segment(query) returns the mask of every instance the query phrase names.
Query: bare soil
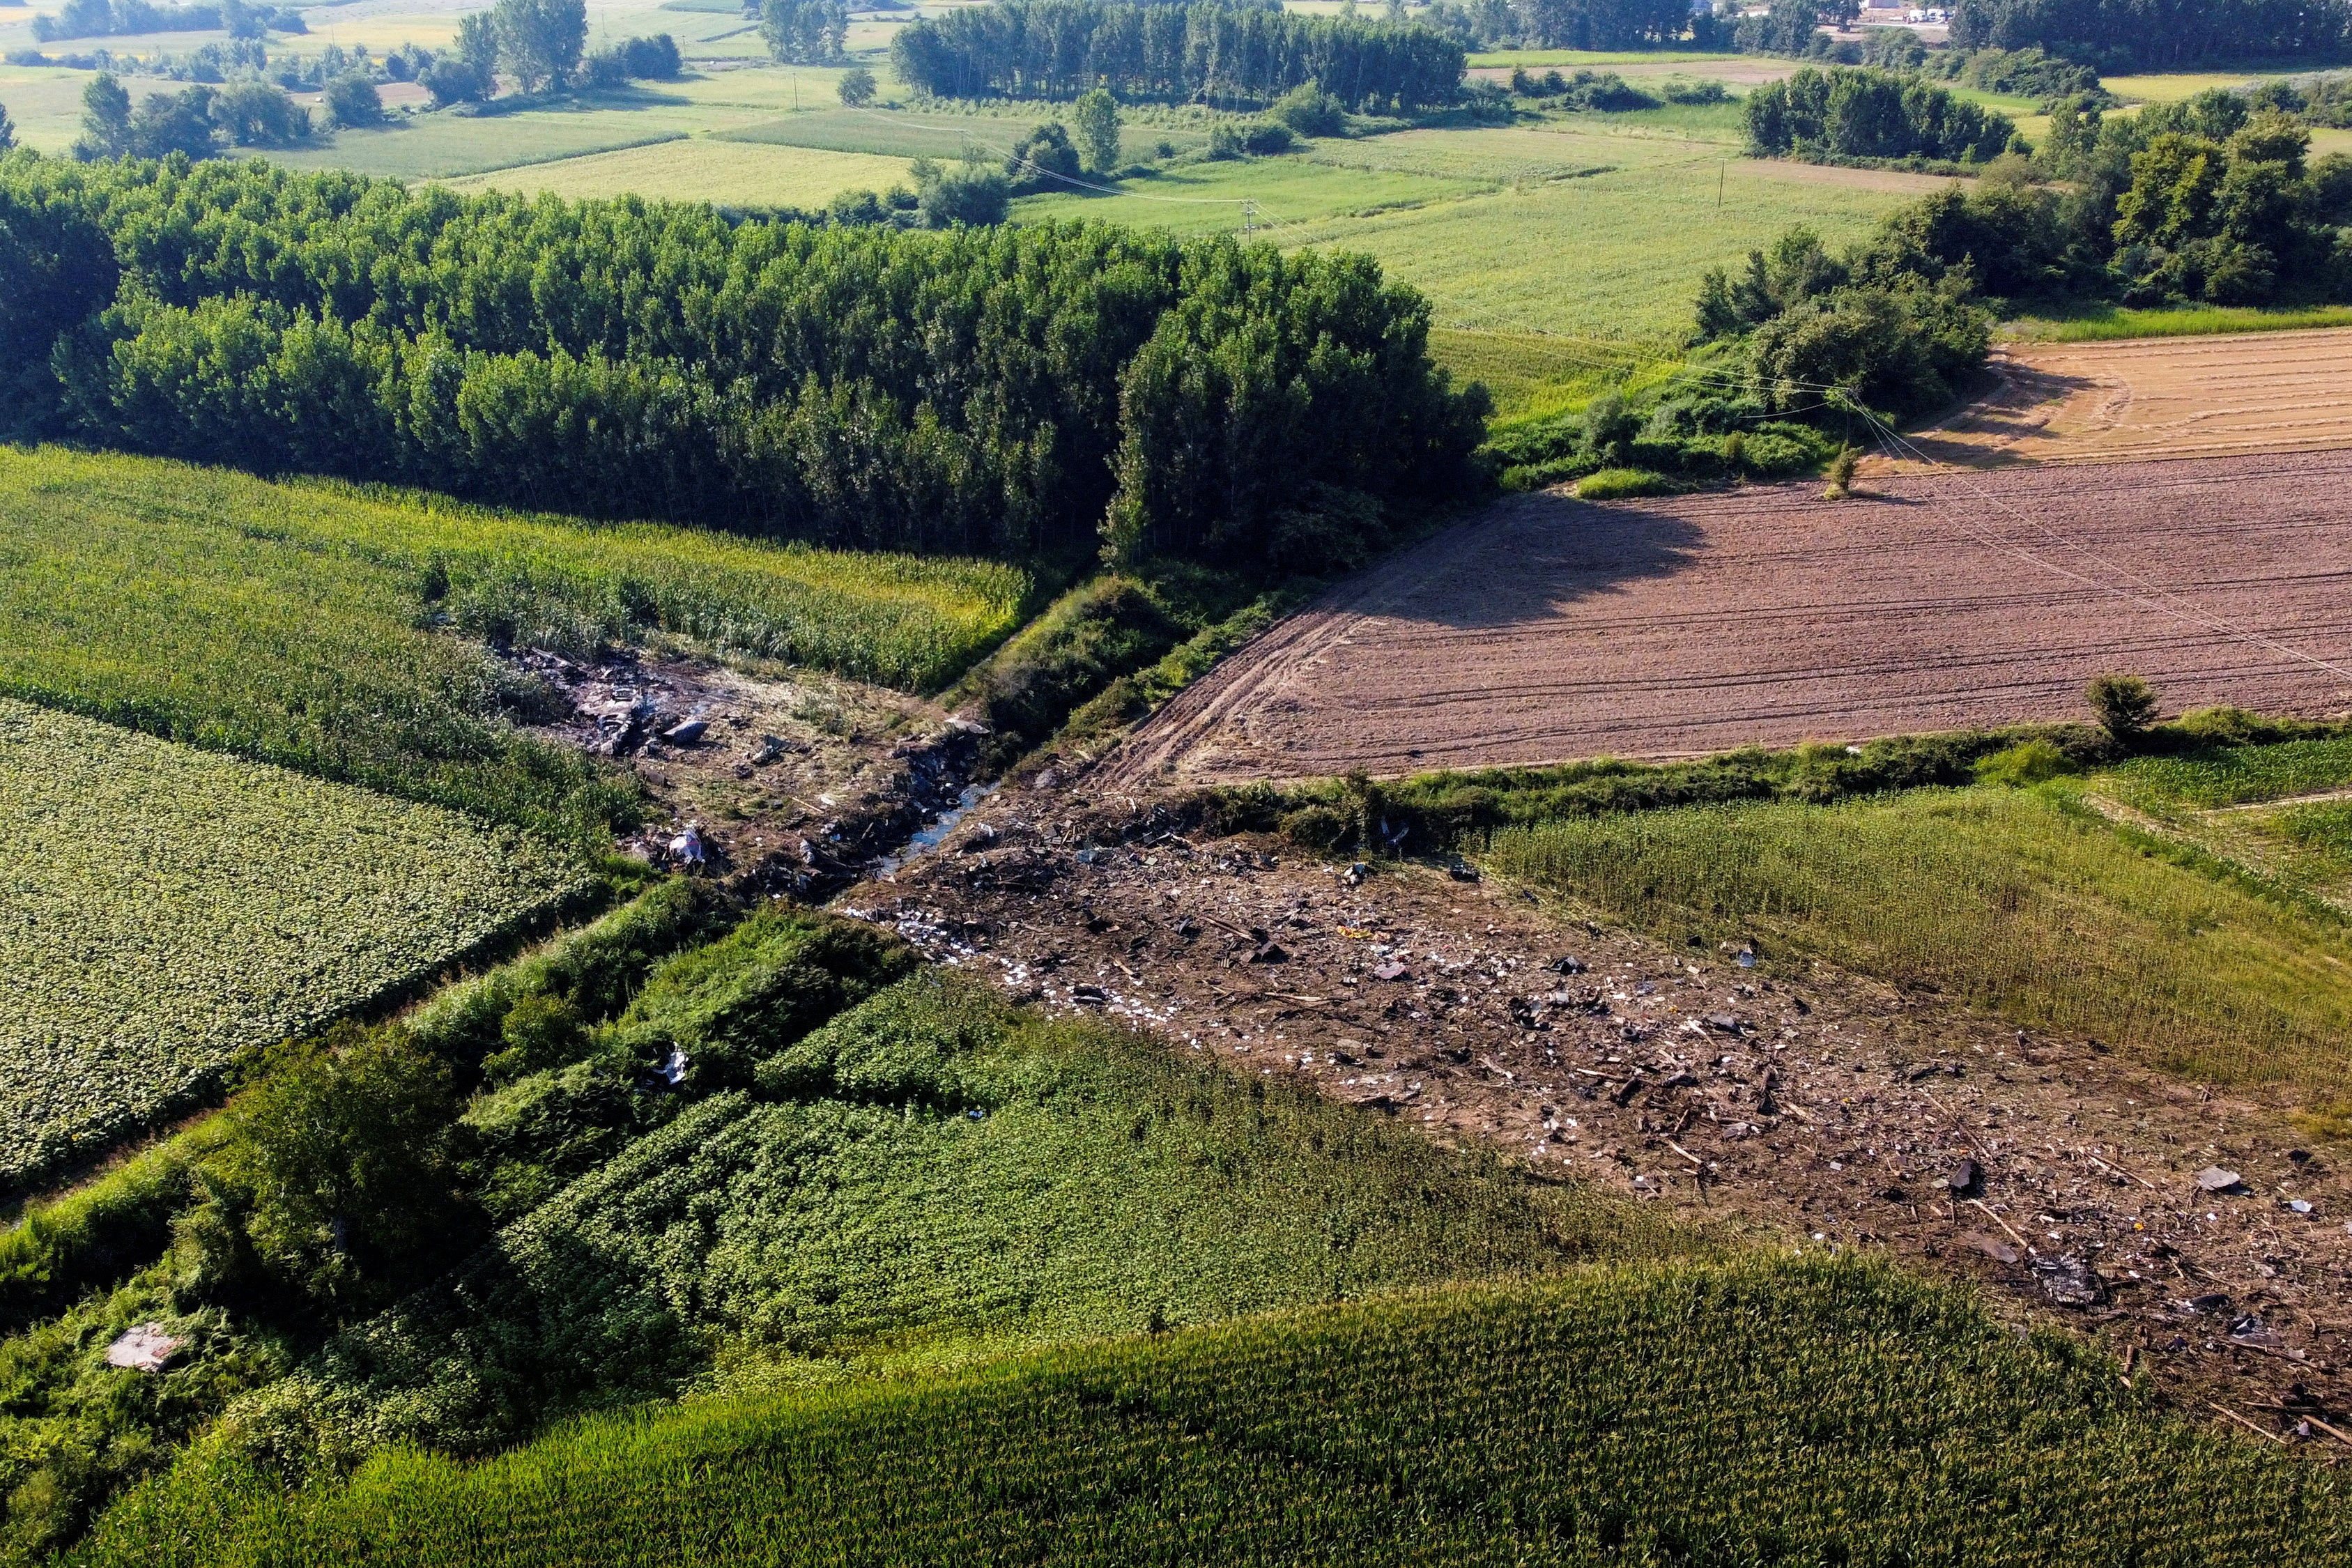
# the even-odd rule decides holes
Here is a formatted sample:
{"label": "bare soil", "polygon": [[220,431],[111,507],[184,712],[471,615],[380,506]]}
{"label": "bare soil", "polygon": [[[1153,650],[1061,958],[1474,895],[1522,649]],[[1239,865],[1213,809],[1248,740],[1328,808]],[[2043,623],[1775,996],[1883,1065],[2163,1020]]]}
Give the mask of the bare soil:
{"label": "bare soil", "polygon": [[802,671],[761,676],[698,658],[621,649],[599,664],[581,664],[539,649],[516,656],[554,695],[562,713],[537,732],[626,765],[645,787],[654,807],[646,828],[620,849],[659,863],[681,865],[688,853],[677,847],[691,826],[701,869],[747,889],[812,898],[829,896],[957,801],[978,760],[976,737],[985,730],[919,698]]}
{"label": "bare soil", "polygon": [[[1586,1180],[1758,1239],[1806,1248],[1877,1248],[1928,1272],[1977,1282],[2004,1314],[2063,1322],[2098,1340],[2197,1417],[2227,1425],[2214,1403],[2284,1441],[2336,1452],[2327,1425],[2352,1435],[2352,1173],[2336,1153],[2303,1148],[2278,1105],[2165,1079],[2081,1040],[2032,1037],[1930,995],[1903,994],[1820,965],[1664,946],[1517,889],[1413,865],[1353,868],[1302,858],[1267,839],[1188,840],[1167,807],[1102,810],[1059,790],[1003,794],[936,853],[845,895],[835,907],[895,927],[932,957],[1047,1010],[1116,1019],[1246,1075],[1281,1076],[1417,1126],[1444,1144],[1489,1144],[1540,1171]],[[2220,1192],[2199,1184],[2209,1169],[2238,1178]]]}
{"label": "bare soil", "polygon": [[1150,721],[1107,761],[1094,788],[1139,796],[1163,785],[1557,763],[1601,755],[1661,760],[1736,749],[2083,717],[2084,685],[2102,671],[2134,670],[2155,681],[2169,711],[2219,702],[2311,716],[2352,710],[2352,451],[2107,466],[2058,465],[1879,479],[1848,501],[1823,501],[1817,482],[1595,505],[1556,492],[1518,496],[1349,582],[1261,637]]}
{"label": "bare soil", "polygon": [[2022,462],[2113,462],[2352,447],[2352,330],[2320,330],[2006,347],[1991,361],[1995,387],[1930,430],[1909,438],[1916,450],[1864,463],[1864,474],[1915,471],[1928,462],[1983,467]]}

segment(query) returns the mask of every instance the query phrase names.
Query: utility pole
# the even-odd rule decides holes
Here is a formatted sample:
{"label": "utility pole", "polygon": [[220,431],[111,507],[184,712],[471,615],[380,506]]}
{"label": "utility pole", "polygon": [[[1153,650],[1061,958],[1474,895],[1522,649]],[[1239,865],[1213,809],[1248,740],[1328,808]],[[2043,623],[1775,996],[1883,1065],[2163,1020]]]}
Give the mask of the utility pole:
{"label": "utility pole", "polygon": [[1718,210],[1723,206],[1725,182],[1727,175],[1727,161],[1719,166],[1718,196]]}
{"label": "utility pole", "polygon": [[1254,237],[1255,223],[1257,208],[1254,200],[1244,199],[1240,203],[1244,222],[1244,235],[1245,242]]}

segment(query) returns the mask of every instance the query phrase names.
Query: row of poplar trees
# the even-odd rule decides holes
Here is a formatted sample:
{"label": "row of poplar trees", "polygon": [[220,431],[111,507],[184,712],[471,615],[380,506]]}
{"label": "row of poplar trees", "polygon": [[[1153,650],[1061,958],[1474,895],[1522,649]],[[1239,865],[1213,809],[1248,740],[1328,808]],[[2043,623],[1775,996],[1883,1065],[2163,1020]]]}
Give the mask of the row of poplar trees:
{"label": "row of poplar trees", "polygon": [[1455,393],[1428,358],[1426,301],[1364,260],[1076,225],[911,233],[724,215],[707,206],[456,195],[337,173],[299,174],[259,163],[69,163],[19,152],[0,161],[0,437],[57,437],[266,471],[299,470],[414,485],[519,507],[700,523],[835,546],[1039,559],[1097,549],[1265,564],[1301,506],[1344,490],[1358,514],[1444,492],[1458,482],[1482,427],[1483,393]]}

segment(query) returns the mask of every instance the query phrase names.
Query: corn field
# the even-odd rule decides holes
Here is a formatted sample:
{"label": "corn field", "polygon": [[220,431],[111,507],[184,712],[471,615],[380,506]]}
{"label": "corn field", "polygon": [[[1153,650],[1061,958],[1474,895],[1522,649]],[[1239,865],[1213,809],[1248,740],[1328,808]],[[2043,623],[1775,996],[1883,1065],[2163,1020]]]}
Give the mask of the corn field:
{"label": "corn field", "polygon": [[94,1565],[358,1563],[661,1565],[1007,1563],[1847,1564],[1912,1568],[2084,1563],[2301,1565],[2342,1563],[2352,1543],[2345,1480],[2152,1413],[2100,1358],[2052,1333],[2022,1341],[1957,1294],[1874,1264],[1782,1258],[1723,1265],[1597,1268],[1544,1285],[1468,1287],[1003,1360],[953,1375],[856,1382],[838,1388],[588,1418],[478,1465],[405,1449],[378,1456],[342,1488],[289,1493],[216,1454],[132,1495],[75,1560]]}

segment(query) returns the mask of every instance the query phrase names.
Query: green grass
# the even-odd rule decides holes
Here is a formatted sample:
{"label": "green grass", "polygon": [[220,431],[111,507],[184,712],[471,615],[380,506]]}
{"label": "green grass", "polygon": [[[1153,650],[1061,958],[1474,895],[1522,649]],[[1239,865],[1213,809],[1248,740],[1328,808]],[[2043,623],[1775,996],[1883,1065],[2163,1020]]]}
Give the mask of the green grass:
{"label": "green grass", "polygon": [[1994,1323],[1963,1294],[1864,1262],[1783,1258],[1723,1266],[1596,1270],[1555,1284],[1455,1289],[1007,1359],[959,1373],[593,1418],[478,1465],[409,1450],[379,1455],[345,1485],[290,1494],[231,1461],[195,1467],[133,1496],[72,1561],[95,1566],[428,1562],[440,1565],[895,1563],[1723,1563],[2238,1565],[2290,1568],[2341,1562],[2352,1544],[2343,1479],[2242,1439],[2196,1432],[2123,1389],[2111,1363],[2046,1331],[2027,1338]]}
{"label": "green grass", "polygon": [[0,856],[9,888],[0,922],[0,970],[11,977],[0,1035],[0,1183],[103,1146],[208,1084],[236,1058],[397,992],[585,889],[585,876],[564,858],[513,833],[492,834],[463,817],[0,699]]}
{"label": "green grass", "polygon": [[2071,342],[2352,326],[2352,306],[2324,306],[2305,308],[2197,307],[2183,309],[2133,309],[2100,303],[2063,316],[2021,318],[2003,324],[2004,333],[2032,342]]}
{"label": "green grass", "polygon": [[1451,201],[1486,187],[1480,183],[1398,172],[1334,167],[1295,156],[1172,164],[1152,176],[1123,182],[1118,196],[1071,191],[1023,197],[1013,205],[1016,219],[1084,219],[1156,229],[1188,236],[1243,231],[1243,201],[1257,203],[1256,229],[1286,247],[1306,221],[1362,216],[1373,212]]}
{"label": "green grass", "polygon": [[530,195],[548,193],[570,200],[658,192],[665,199],[742,207],[778,207],[819,210],[843,190],[913,186],[906,160],[852,153],[837,153],[794,146],[761,146],[696,137],[500,170],[446,182],[462,194],[496,187]]}
{"label": "green grass", "polygon": [[1475,380],[1486,385],[1495,399],[1497,427],[1520,420],[1550,418],[1611,387],[1637,387],[1667,377],[1683,363],[1680,355],[1666,348],[1649,354],[1621,342],[1524,333],[1473,331],[1439,328],[1431,332],[1431,355],[1462,384]]}
{"label": "green grass", "polygon": [[202,745],[562,833],[626,816],[629,797],[579,755],[519,735],[508,718],[532,710],[534,691],[474,642],[432,624],[564,646],[652,629],[891,685],[943,684],[1017,624],[1029,579],[1001,565],[771,547],[705,531],[494,514],[416,495],[362,492],[324,483],[270,481],[161,460],[0,447],[0,690]]}
{"label": "green grass", "polygon": [[2245,805],[2352,787],[2352,736],[2329,736],[2257,746],[2217,747],[2172,755],[2138,758],[2121,766],[2112,775],[2124,800],[2143,809],[2161,809],[2172,804],[2201,809]]}
{"label": "green grass", "polygon": [[1665,347],[1692,331],[1697,280],[1709,267],[1738,265],[1748,248],[1767,247],[1794,224],[1811,225],[1832,249],[1862,237],[1927,183],[1868,178],[1868,171],[1812,171],[1822,178],[1793,177],[1704,144],[1686,151],[1674,142],[1560,135],[1563,157],[1613,164],[1612,173],[1532,184],[1360,218],[1317,219],[1280,231],[1279,243],[1318,245],[1370,254],[1391,277],[1413,284],[1431,298],[1436,324],[1462,330],[1634,339]]}
{"label": "green grass", "polygon": [[1929,790],[1830,805],[1781,803],[1697,807],[1507,828],[1493,837],[1492,866],[1664,934],[1754,935],[1765,952],[1818,957],[1905,985],[1932,989],[2033,1027],[2101,1038],[2167,1071],[2231,1083],[2281,1082],[2307,1096],[2328,1093],[2352,1067],[2352,991],[2343,983],[2352,931],[2323,911],[2267,896],[2200,852],[2120,829],[2065,798],[2063,783],[2035,789]]}
{"label": "green grass", "polygon": [[1539,48],[1472,53],[1465,63],[1472,68],[1510,68],[1517,65],[1531,68],[1600,68],[1632,65],[1674,65],[1752,61],[1755,58],[1738,54],[1694,50],[1597,51]]}

